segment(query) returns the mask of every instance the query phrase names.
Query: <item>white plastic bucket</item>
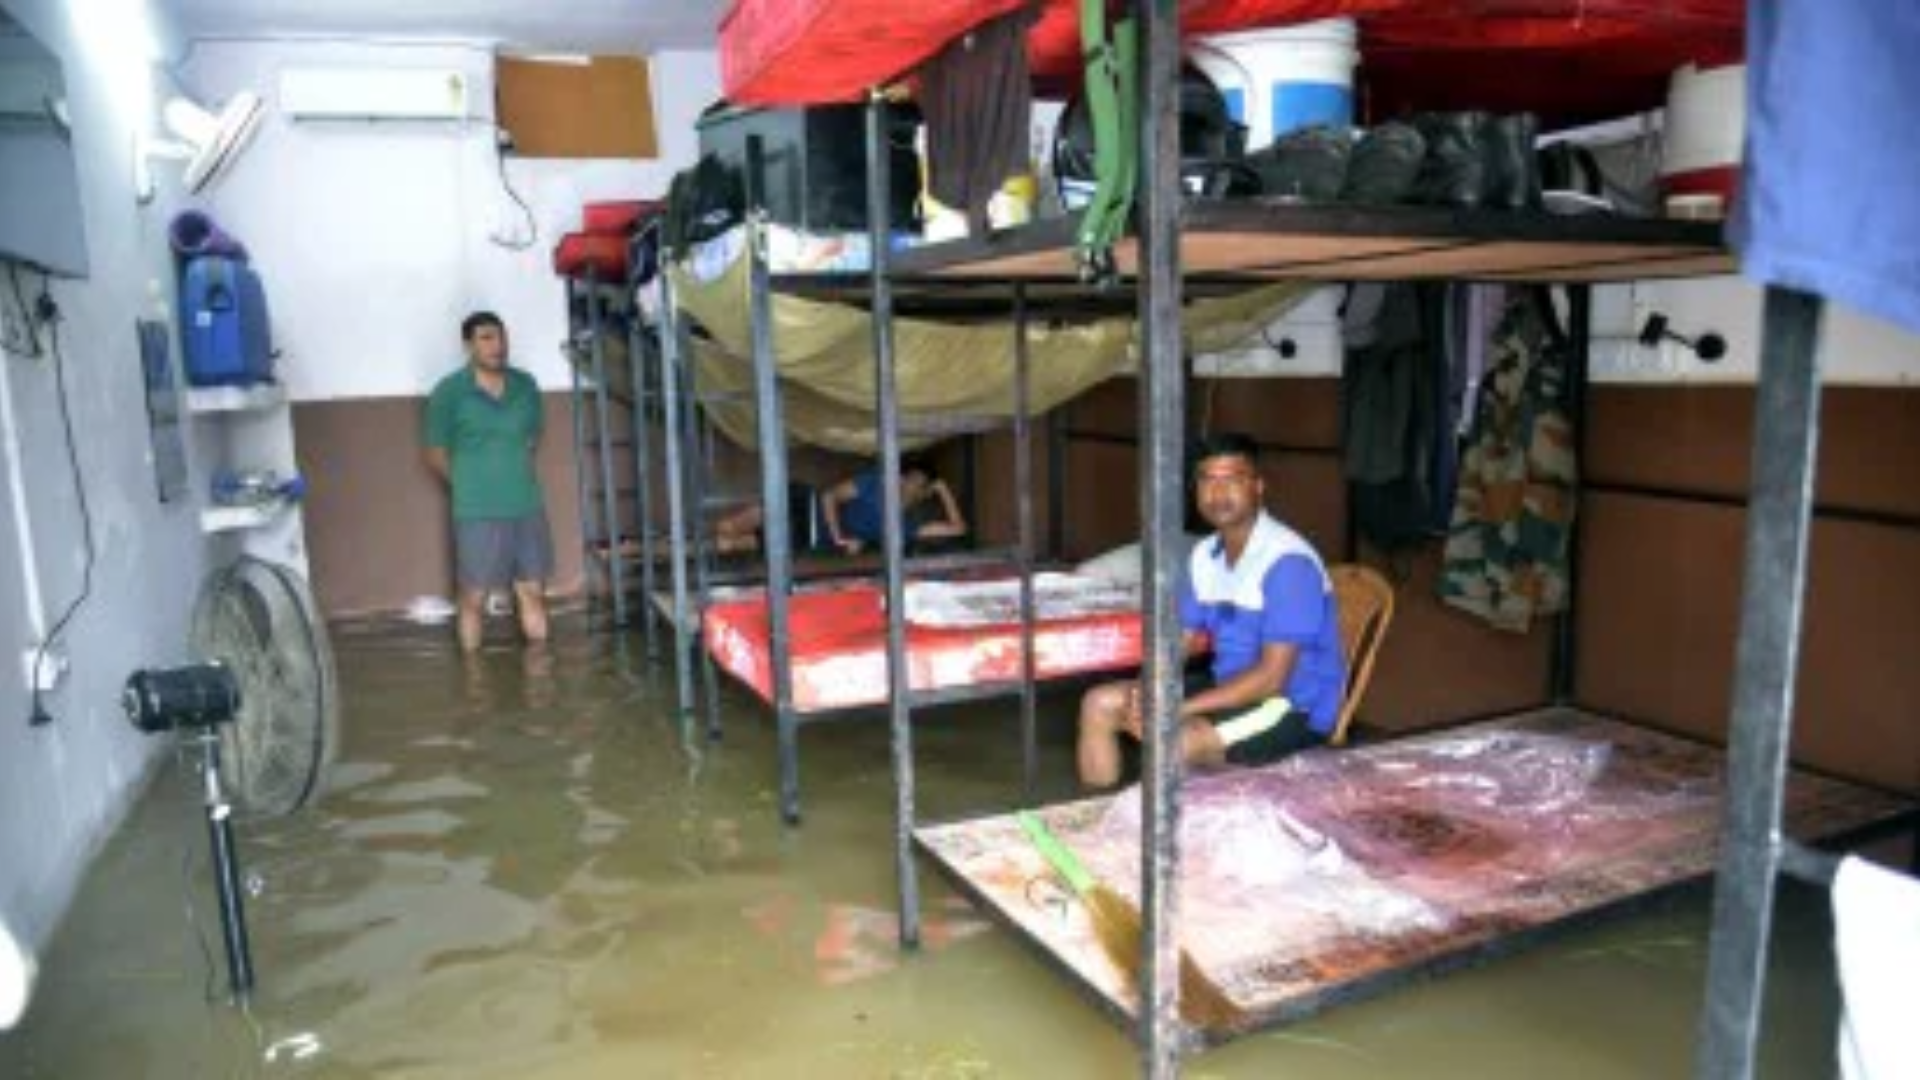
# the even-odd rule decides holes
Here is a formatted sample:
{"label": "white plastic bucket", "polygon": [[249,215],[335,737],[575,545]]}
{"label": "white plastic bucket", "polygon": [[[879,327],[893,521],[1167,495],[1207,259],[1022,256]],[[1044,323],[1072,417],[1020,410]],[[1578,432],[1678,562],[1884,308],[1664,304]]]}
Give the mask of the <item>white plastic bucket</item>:
{"label": "white plastic bucket", "polygon": [[1189,59],[1221,90],[1231,116],[1248,127],[1248,150],[1262,148],[1292,130],[1322,124],[1348,128],[1353,122],[1353,75],[1359,59],[1356,24],[1349,18],[1335,18],[1281,28],[1213,35],[1194,39],[1188,46]]}
{"label": "white plastic bucket", "polygon": [[1669,194],[1715,194],[1731,199],[1743,153],[1746,105],[1746,69],[1743,64],[1703,70],[1690,65],[1675,71],[1670,81],[1665,120],[1665,135],[1661,170],[1664,187]]}

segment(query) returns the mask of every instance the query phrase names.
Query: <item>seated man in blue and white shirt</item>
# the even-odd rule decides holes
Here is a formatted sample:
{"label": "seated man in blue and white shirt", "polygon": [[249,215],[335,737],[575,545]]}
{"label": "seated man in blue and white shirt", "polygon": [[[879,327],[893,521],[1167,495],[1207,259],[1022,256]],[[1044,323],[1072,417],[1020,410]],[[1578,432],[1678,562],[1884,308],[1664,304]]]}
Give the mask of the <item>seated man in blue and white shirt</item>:
{"label": "seated man in blue and white shirt", "polygon": [[[1304,538],[1266,514],[1254,442],[1242,435],[1222,434],[1207,439],[1197,451],[1194,472],[1198,510],[1216,532],[1195,547],[1179,589],[1179,607],[1189,655],[1209,640],[1212,648],[1211,685],[1190,690],[1182,705],[1182,750],[1189,766],[1263,765],[1325,741],[1338,719],[1346,676],[1334,596],[1323,562]],[[1089,691],[1082,702],[1077,755],[1080,780],[1090,788],[1112,787],[1122,778],[1121,733],[1142,738],[1141,696],[1138,682],[1106,684]]]}

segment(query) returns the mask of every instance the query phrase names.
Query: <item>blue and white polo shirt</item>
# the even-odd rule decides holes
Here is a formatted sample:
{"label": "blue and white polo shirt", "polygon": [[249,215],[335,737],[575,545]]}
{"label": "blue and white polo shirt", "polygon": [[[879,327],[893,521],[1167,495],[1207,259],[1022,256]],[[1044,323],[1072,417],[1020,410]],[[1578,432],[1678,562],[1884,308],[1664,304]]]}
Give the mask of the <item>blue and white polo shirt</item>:
{"label": "blue and white polo shirt", "polygon": [[1266,643],[1296,644],[1298,656],[1282,692],[1295,708],[1309,715],[1313,730],[1327,735],[1337,722],[1345,681],[1345,669],[1332,584],[1318,555],[1304,538],[1262,511],[1237,565],[1228,566],[1223,540],[1217,534],[1196,545],[1179,589],[1180,619],[1187,630],[1208,633],[1213,643],[1212,673],[1216,683],[1225,683],[1256,664]]}

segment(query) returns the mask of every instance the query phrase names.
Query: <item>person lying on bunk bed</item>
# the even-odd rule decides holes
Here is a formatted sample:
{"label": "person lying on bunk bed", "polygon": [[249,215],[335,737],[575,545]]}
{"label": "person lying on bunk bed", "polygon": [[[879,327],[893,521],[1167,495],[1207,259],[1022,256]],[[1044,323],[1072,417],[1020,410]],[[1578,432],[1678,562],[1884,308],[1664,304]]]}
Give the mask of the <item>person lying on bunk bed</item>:
{"label": "person lying on bunk bed", "polygon": [[[940,478],[928,458],[908,454],[900,459],[900,492],[906,541],[910,547],[966,537],[968,525],[949,486]],[[878,467],[863,471],[825,491],[819,503],[829,543],[849,556],[882,545],[884,525],[883,494]]]}
{"label": "person lying on bunk bed", "polygon": [[[1332,584],[1319,557],[1304,538],[1266,513],[1255,444],[1243,434],[1219,434],[1204,440],[1194,455],[1195,498],[1200,514],[1216,531],[1196,545],[1178,587],[1179,610],[1188,656],[1211,640],[1211,679],[1189,688],[1182,704],[1182,753],[1189,766],[1263,765],[1324,742],[1337,720],[1345,672]],[[1083,786],[1108,789],[1121,781],[1121,734],[1142,739],[1142,700],[1138,682],[1116,682],[1093,688],[1082,698],[1076,763]]]}
{"label": "person lying on bunk bed", "polygon": [[[764,526],[765,518],[764,504],[757,499],[716,521],[714,528],[714,550],[721,555],[741,554],[763,550],[765,546]],[[816,491],[808,484],[790,483],[788,489],[790,532],[791,541],[796,550],[806,550],[814,546],[812,523]]]}

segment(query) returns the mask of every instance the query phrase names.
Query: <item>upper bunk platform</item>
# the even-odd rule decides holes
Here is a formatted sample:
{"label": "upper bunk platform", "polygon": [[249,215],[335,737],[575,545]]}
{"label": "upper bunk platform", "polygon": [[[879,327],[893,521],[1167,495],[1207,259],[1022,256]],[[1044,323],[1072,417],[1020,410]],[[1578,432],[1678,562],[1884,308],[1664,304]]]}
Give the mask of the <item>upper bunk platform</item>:
{"label": "upper bunk platform", "polygon": [[[1195,282],[1299,280],[1325,281],[1441,279],[1533,283],[1601,283],[1708,276],[1735,272],[1736,262],[1723,243],[1720,223],[1507,211],[1471,211],[1418,207],[1339,207],[1253,202],[1191,203],[1182,214],[1180,265],[1183,277]],[[985,237],[931,245],[899,254],[892,262],[892,277],[903,283],[975,280],[1062,282],[1076,279],[1073,242],[1076,218],[1048,220]],[[1115,246],[1114,257],[1123,278],[1138,273],[1138,244],[1131,236]]]}

